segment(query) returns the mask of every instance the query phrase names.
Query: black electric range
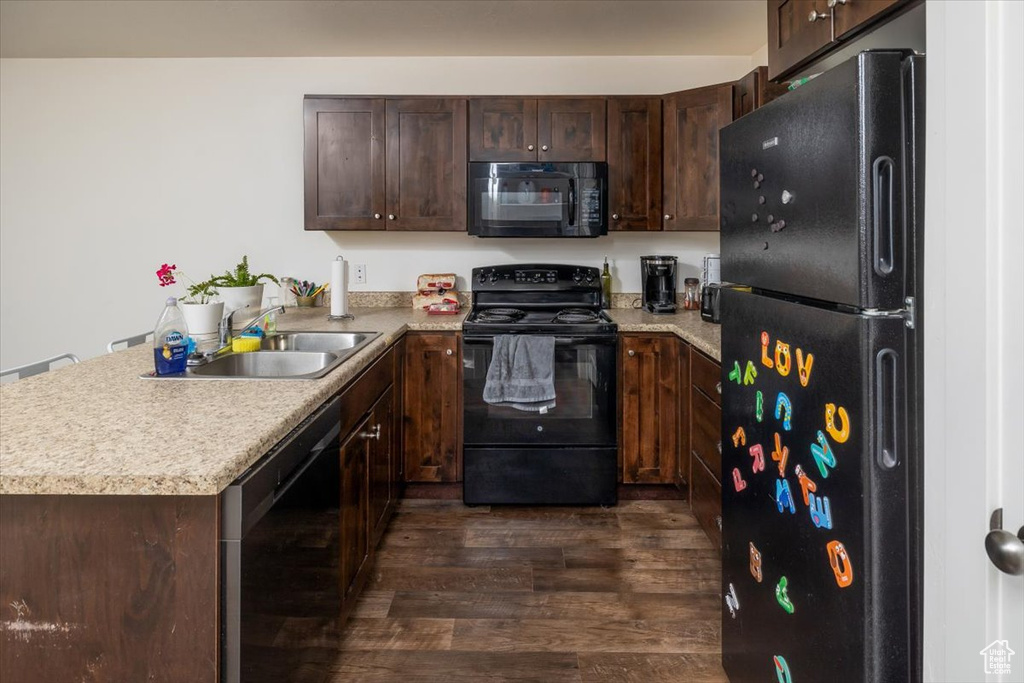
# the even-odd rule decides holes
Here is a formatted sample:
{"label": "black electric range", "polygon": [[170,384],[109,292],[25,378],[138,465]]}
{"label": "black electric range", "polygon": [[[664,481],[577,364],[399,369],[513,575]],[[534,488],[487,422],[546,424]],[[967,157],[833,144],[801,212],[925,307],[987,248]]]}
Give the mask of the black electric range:
{"label": "black electric range", "polygon": [[[472,279],[472,309],[463,325],[464,499],[467,504],[608,505],[616,503],[617,455],[616,370],[617,326],[601,308],[600,276],[597,268],[568,265],[534,264],[493,266],[474,269]],[[538,411],[491,403],[486,399],[488,378],[497,338],[502,335],[532,335],[553,337],[553,404]]]}

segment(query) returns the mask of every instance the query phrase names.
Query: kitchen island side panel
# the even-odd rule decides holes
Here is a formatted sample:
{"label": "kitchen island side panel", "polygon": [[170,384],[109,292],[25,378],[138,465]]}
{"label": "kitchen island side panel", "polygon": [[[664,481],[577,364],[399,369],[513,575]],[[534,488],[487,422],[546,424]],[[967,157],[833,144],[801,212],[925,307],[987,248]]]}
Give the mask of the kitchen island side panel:
{"label": "kitchen island side panel", "polygon": [[219,668],[218,509],[216,496],[108,496],[0,495],[0,679],[7,683],[50,681],[165,681],[216,682]]}

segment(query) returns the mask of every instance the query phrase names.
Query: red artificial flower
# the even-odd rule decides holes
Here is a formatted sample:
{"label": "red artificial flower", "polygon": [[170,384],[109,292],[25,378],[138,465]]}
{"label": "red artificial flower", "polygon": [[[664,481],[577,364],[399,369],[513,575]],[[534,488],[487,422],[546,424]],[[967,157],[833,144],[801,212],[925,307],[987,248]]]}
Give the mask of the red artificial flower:
{"label": "red artificial flower", "polygon": [[177,284],[174,276],[174,270],[176,269],[176,265],[172,265],[168,266],[165,262],[160,269],[155,272],[160,282],[161,287]]}

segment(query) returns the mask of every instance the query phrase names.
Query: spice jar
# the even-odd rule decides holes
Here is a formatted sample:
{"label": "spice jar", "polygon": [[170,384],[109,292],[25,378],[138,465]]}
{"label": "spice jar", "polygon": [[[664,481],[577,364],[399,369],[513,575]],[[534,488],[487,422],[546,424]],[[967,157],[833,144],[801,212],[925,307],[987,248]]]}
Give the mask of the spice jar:
{"label": "spice jar", "polygon": [[693,277],[684,279],[683,300],[683,308],[686,310],[700,310],[699,280]]}

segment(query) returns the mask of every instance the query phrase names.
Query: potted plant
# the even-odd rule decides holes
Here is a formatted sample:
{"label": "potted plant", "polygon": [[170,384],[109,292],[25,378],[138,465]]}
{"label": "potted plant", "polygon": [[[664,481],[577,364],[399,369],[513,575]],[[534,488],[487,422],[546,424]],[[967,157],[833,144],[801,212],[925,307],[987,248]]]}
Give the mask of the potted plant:
{"label": "potted plant", "polygon": [[217,293],[211,280],[196,283],[175,266],[164,263],[156,272],[161,287],[177,284],[177,276],[191,283],[186,288],[186,295],[178,298],[190,335],[196,338],[217,333],[220,321],[223,316],[224,303],[210,301]]}
{"label": "potted plant", "polygon": [[211,286],[215,287],[227,310],[231,311],[248,307],[259,309],[262,302],[264,286],[261,281],[265,279],[279,285],[278,279],[274,276],[266,273],[252,274],[249,269],[247,256],[243,256],[242,260],[235,267],[233,271],[227,271],[222,275],[212,276],[209,281]]}

